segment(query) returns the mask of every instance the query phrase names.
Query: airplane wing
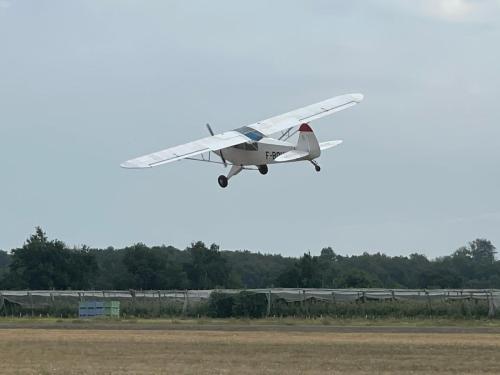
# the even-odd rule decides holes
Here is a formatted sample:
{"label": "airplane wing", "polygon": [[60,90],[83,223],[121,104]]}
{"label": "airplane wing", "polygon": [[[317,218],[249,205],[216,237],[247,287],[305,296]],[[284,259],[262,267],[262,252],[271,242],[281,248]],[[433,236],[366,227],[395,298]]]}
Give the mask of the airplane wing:
{"label": "airplane wing", "polygon": [[321,118],[350,107],[362,101],[364,96],[361,94],[347,94],[345,95],[339,96],[314,104],[277,116],[256,123],[248,126],[266,136],[309,122]]}
{"label": "airplane wing", "polygon": [[216,151],[239,144],[244,143],[249,141],[249,139],[239,132],[233,131],[229,131],[224,133],[208,137],[181,145],[153,153],[129,160],[121,164],[121,167],[126,168],[148,168],[199,155],[211,151]]}
{"label": "airplane wing", "polygon": [[120,165],[124,168],[149,168],[179,160],[196,156],[211,151],[216,151],[243,143],[258,141],[264,137],[329,115],[357,104],[363,100],[363,94],[348,94],[339,96],[308,106],[262,121],[230,131],[215,135],[133,159],[126,161]]}

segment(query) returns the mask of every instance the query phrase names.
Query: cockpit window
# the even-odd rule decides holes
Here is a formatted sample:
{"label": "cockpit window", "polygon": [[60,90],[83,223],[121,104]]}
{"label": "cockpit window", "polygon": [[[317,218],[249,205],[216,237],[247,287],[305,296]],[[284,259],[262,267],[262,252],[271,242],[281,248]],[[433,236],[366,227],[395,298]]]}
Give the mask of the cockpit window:
{"label": "cockpit window", "polygon": [[244,126],[234,130],[244,135],[251,140],[257,142],[261,140],[264,136],[264,134],[250,127]]}

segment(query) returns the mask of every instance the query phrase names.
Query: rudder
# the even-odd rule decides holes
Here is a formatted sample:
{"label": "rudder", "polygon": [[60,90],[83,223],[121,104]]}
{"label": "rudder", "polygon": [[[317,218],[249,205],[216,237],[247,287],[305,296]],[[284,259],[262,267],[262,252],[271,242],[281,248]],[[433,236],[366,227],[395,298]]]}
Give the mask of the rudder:
{"label": "rudder", "polygon": [[299,136],[296,147],[296,150],[303,151],[307,152],[309,154],[307,158],[311,160],[319,157],[321,153],[320,146],[316,137],[311,127],[307,123],[303,123],[299,128]]}

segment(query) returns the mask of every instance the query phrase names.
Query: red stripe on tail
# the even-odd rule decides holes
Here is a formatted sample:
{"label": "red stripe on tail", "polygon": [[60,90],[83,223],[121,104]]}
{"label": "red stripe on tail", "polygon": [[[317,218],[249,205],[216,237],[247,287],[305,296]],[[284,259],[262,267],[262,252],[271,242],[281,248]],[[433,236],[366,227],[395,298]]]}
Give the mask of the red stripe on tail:
{"label": "red stripe on tail", "polygon": [[313,131],[310,126],[306,123],[305,123],[301,124],[301,125],[299,129],[300,132],[313,132]]}

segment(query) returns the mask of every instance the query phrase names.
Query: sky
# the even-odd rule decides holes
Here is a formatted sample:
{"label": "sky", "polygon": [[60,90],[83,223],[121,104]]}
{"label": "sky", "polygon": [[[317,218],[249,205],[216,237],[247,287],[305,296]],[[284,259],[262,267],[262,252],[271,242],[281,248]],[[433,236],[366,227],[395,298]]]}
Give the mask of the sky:
{"label": "sky", "polygon": [[[71,246],[120,247],[140,242],[150,245],[172,245],[182,249],[197,240],[219,244],[222,249],[256,251],[296,256],[308,251],[315,255],[329,245],[339,254],[382,253],[404,256],[417,251],[433,258],[447,254],[477,238],[487,238],[500,248],[500,47],[500,0],[427,0],[275,1],[55,0],[0,0],[0,250],[20,247],[37,226]],[[223,166],[185,161],[146,170],[124,170],[118,165],[127,159],[207,136],[205,125],[208,121],[217,132],[233,129],[331,97],[352,92],[364,93],[366,99],[359,105],[311,123],[320,141],[343,139],[344,143],[320,156],[321,173],[305,162],[271,166],[266,177],[249,170],[231,179],[228,189],[218,187],[217,176],[228,172]]]}

